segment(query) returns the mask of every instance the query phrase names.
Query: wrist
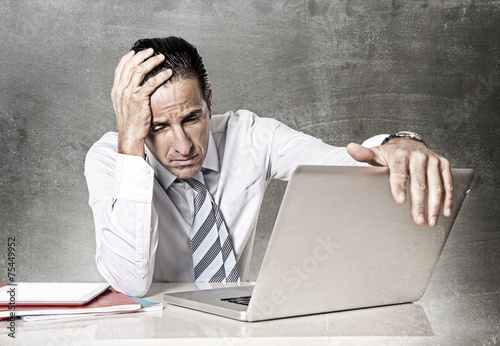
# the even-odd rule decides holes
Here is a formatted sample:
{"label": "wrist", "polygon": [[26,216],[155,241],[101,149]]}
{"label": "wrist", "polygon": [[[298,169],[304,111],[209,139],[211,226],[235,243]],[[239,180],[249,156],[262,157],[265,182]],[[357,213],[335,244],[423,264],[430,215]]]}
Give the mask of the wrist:
{"label": "wrist", "polygon": [[127,155],[136,156],[140,157],[145,158],[144,143],[144,139],[139,139],[125,138],[119,134],[118,139],[118,153]]}
{"label": "wrist", "polygon": [[414,140],[420,142],[426,146],[426,144],[423,139],[422,136],[416,133],[408,131],[399,131],[387,137],[383,140],[382,145],[383,145],[389,142],[390,140],[398,138],[404,138]]}

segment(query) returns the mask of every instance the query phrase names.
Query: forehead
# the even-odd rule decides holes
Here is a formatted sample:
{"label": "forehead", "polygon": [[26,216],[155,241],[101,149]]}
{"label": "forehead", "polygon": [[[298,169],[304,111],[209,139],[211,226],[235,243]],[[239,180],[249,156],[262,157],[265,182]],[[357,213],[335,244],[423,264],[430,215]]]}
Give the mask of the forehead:
{"label": "forehead", "polygon": [[180,79],[166,83],[157,89],[151,96],[151,108],[154,117],[175,113],[188,113],[197,108],[203,108],[204,104],[204,101],[198,81],[194,78],[189,78],[187,79]]}

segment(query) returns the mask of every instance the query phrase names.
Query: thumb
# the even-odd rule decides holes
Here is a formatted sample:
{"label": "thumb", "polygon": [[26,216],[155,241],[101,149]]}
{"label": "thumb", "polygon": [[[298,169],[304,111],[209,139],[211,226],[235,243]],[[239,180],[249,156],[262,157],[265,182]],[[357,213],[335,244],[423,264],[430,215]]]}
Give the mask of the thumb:
{"label": "thumb", "polygon": [[355,160],[359,162],[364,162],[376,166],[380,166],[381,164],[378,159],[378,156],[374,149],[364,147],[356,143],[351,143],[346,147],[347,151]]}

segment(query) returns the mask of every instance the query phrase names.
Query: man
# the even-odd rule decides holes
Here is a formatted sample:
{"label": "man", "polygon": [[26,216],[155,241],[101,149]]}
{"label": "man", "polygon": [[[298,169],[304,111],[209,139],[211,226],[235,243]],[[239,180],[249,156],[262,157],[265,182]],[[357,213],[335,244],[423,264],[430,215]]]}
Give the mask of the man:
{"label": "man", "polygon": [[[406,202],[406,179],[410,179],[411,208],[414,222],[434,226],[441,208],[445,216],[451,215],[452,199],[452,180],[448,161],[430,151],[416,135],[405,133],[392,136],[383,144],[380,136],[370,139],[362,146],[352,143],[346,148],[332,147],[312,137],[293,130],[273,119],[260,118],[249,111],[229,112],[223,115],[211,115],[212,92],[206,71],[195,47],[180,38],[138,40],[130,52],[123,57],[116,68],[112,97],[119,133],[108,133],[91,148],[87,156],[85,170],[96,227],[96,260],[99,271],[114,288],[130,295],[144,296],[152,281],[178,282],[187,281],[243,281],[247,275],[259,209],[267,183],[273,178],[287,180],[295,167],[302,164],[341,165],[367,164],[388,166],[391,172],[390,179],[391,190],[396,202],[401,204]],[[428,187],[428,203],[427,218],[424,205],[426,187]]]}

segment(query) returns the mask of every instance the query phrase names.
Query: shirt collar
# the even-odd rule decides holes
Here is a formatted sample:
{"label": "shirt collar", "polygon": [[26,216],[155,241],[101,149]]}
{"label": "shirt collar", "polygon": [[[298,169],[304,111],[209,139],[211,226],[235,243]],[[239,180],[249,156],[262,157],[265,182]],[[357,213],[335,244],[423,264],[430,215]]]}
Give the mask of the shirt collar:
{"label": "shirt collar", "polygon": [[[164,167],[149,150],[145,145],[146,160],[150,165],[153,169],[156,177],[161,185],[166,191],[170,186],[177,178],[174,174]],[[202,170],[208,169],[219,173],[219,163],[216,145],[211,132],[209,134],[209,141],[206,156],[202,165]]]}

